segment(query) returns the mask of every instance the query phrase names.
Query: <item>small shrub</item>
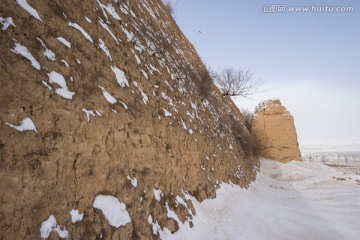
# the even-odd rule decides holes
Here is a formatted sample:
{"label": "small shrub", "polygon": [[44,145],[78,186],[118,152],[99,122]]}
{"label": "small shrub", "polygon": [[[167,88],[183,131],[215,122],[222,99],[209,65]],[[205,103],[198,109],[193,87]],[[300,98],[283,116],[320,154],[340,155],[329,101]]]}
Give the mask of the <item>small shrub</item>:
{"label": "small shrub", "polygon": [[178,73],[177,72],[178,77],[184,80],[190,79],[193,86],[195,86],[199,94],[200,99],[202,102],[207,98],[209,97],[211,92],[213,88],[213,82],[211,77],[209,73],[206,69],[199,73],[193,68],[189,65],[187,65],[180,69]]}
{"label": "small shrub", "polygon": [[212,88],[212,80],[208,72],[206,71],[205,71],[202,76],[197,82],[196,80],[196,84],[198,88],[200,96],[201,101],[203,102],[208,97],[211,92]]}
{"label": "small shrub", "polygon": [[255,118],[253,113],[251,111],[244,109],[242,109],[241,112],[244,118],[246,126],[249,130],[253,127],[252,126],[254,119]]}
{"label": "small shrub", "polygon": [[157,44],[152,47],[151,50],[153,53],[162,54],[165,52],[172,51],[173,49],[174,40],[169,34],[160,32],[156,32],[154,35],[155,41],[156,39]]}
{"label": "small shrub", "polygon": [[240,144],[243,150],[244,150],[245,156],[250,156],[252,155],[259,156],[260,150],[260,146],[252,130],[244,127],[242,124],[231,115],[230,116],[230,126],[235,138]]}
{"label": "small shrub", "polygon": [[169,0],[165,0],[167,1],[164,1],[164,4],[169,13],[172,15],[174,14],[175,10],[174,4]]}

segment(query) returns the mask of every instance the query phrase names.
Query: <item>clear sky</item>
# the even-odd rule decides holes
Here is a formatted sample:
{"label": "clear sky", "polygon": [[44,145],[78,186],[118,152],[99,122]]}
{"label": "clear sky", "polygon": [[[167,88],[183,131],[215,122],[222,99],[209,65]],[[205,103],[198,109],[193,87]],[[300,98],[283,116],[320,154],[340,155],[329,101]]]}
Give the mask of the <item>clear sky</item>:
{"label": "clear sky", "polygon": [[[215,69],[226,66],[241,67],[253,71],[255,79],[261,79],[264,83],[258,94],[254,95],[250,100],[239,98],[236,101],[240,108],[247,108],[252,110],[258,102],[270,98],[279,98],[294,116],[300,144],[311,141],[325,141],[335,138],[351,140],[360,138],[360,1],[288,0],[279,1],[271,0],[266,1],[246,0],[174,0],[175,8],[175,19],[184,33],[194,45],[198,53],[206,64]],[[349,13],[331,12],[290,12],[290,6],[303,6],[332,7],[347,6],[355,7],[353,11]],[[270,11],[269,5],[285,5],[285,12],[271,13],[265,13],[261,10]]]}

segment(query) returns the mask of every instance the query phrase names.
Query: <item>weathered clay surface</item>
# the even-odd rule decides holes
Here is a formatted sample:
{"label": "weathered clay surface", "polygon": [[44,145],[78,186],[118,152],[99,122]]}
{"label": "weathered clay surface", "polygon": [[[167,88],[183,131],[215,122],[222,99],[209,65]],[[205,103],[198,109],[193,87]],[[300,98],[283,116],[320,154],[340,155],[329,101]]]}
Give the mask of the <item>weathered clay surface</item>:
{"label": "weathered clay surface", "polygon": [[300,152],[297,139],[297,135],[294,123],[294,118],[281,103],[280,100],[269,100],[259,104],[255,110],[255,119],[253,125],[253,130],[260,145],[260,155],[264,157],[286,163],[292,160],[300,160],[301,158]]}
{"label": "weathered clay surface", "polygon": [[[192,46],[184,36],[160,0],[118,1],[93,0],[83,1],[67,0],[39,1],[27,0],[28,4],[36,10],[41,20],[35,18],[13,0],[3,0],[0,4],[0,14],[3,19],[12,18],[14,25],[2,26],[0,38],[0,239],[40,239],[40,224],[53,214],[62,230],[67,229],[70,239],[144,239],[159,238],[158,234],[149,223],[149,216],[162,227],[174,232],[179,228],[175,219],[167,217],[167,206],[176,213],[182,222],[191,222],[192,216],[187,209],[176,201],[177,195],[186,201],[191,211],[191,202],[185,200],[185,193],[195,196],[198,200],[213,197],[220,181],[235,183],[245,187],[255,178],[258,161],[250,151],[245,151],[239,140],[242,134],[248,134],[241,115],[229,99],[222,96],[206,78],[206,69]],[[111,227],[100,210],[91,207],[98,194],[112,195],[125,204],[132,222],[119,228]],[[61,96],[60,83],[51,82],[48,75],[53,71],[63,75],[68,91],[75,93],[71,99]],[[18,125],[25,118],[31,119],[37,130],[19,131],[10,125]],[[16,43],[26,47],[39,66],[15,51]],[[85,214],[82,221],[72,223],[69,212],[74,208]],[[118,82],[114,71],[115,67],[122,70],[129,84]],[[44,55],[46,47],[56,55],[52,61]],[[155,199],[153,189],[160,189],[162,193],[160,201]],[[61,36],[71,43],[70,49],[59,41]],[[75,23],[85,31],[91,39],[73,27]],[[48,239],[59,239],[58,234],[53,230]],[[102,88],[114,98],[107,102]],[[244,133],[234,133],[233,129],[243,129]],[[128,179],[137,179],[137,187]],[[92,110],[88,118],[85,112]],[[106,48],[112,58],[106,54]]]}

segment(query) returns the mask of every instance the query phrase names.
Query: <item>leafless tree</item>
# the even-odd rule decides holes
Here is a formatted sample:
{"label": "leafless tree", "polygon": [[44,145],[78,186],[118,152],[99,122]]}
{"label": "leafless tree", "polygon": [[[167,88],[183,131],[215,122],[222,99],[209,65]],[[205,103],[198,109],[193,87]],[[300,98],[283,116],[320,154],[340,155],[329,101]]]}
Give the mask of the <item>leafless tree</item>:
{"label": "leafless tree", "polygon": [[253,73],[248,70],[244,70],[239,68],[238,70],[232,67],[226,67],[215,71],[211,71],[212,77],[220,89],[223,95],[236,96],[241,96],[247,98],[255,94],[261,82],[253,79]]}
{"label": "leafless tree", "polygon": [[347,155],[344,156],[345,164],[347,167],[349,163],[349,156]]}

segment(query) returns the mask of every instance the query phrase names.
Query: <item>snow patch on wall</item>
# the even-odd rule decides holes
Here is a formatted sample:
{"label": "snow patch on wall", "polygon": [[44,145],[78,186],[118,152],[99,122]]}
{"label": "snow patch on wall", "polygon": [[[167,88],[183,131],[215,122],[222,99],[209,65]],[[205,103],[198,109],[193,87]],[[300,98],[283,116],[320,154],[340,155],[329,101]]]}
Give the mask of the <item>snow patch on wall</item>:
{"label": "snow patch on wall", "polygon": [[61,239],[62,238],[67,238],[69,237],[69,233],[68,232],[65,228],[58,225],[54,216],[55,215],[50,215],[49,218],[41,223],[40,232],[40,234],[43,239],[47,239],[52,231],[55,231]]}
{"label": "snow patch on wall", "polygon": [[30,118],[24,118],[21,122],[19,126],[14,125],[6,122],[6,125],[12,128],[14,128],[19,131],[21,132],[24,131],[33,131],[37,132],[36,128],[33,122]]}
{"label": "snow patch on wall", "polygon": [[112,62],[112,58],[109,51],[104,42],[102,39],[99,39],[99,46],[103,51],[106,55],[106,57],[107,55]]}
{"label": "snow patch on wall", "polygon": [[163,194],[160,189],[153,189],[154,197],[157,201],[160,201],[161,199],[161,197]]}
{"label": "snow patch on wall", "polygon": [[130,181],[132,185],[132,186],[136,188],[138,183],[136,178],[134,178],[136,177],[132,178],[129,176],[127,176],[127,179],[130,180]]}
{"label": "snow patch on wall", "polygon": [[101,18],[99,20],[100,24],[111,36],[116,42],[118,44],[119,44],[119,40],[117,38],[111,31],[106,23],[105,24]]}
{"label": "snow patch on wall", "polygon": [[56,39],[68,48],[71,48],[71,43],[64,38],[63,37],[59,37]]}
{"label": "snow patch on wall", "polygon": [[83,219],[84,213],[78,213],[80,212],[76,209],[77,210],[73,209],[69,212],[71,216],[71,222],[74,223],[79,222],[77,221],[82,221]]}
{"label": "snow patch on wall", "polygon": [[69,67],[69,65],[66,61],[62,59],[61,62],[67,67]]}
{"label": "snow patch on wall", "polygon": [[15,45],[13,49],[11,49],[12,52],[16,54],[18,54],[24,57],[30,61],[31,63],[31,64],[35,69],[40,70],[40,65],[36,59],[35,59],[27,48],[19,43],[15,42]]}
{"label": "snow patch on wall", "polygon": [[82,111],[86,113],[87,118],[87,122],[91,121],[90,120],[90,116],[95,116],[94,112],[92,110],[88,110],[84,108],[82,108]]}
{"label": "snow patch on wall", "polygon": [[107,18],[107,16],[104,10],[106,10],[113,18],[117,20],[121,20],[120,16],[117,13],[114,7],[109,3],[107,6],[103,4],[98,0],[97,1],[99,5],[102,9],[105,17]]}
{"label": "snow patch on wall", "polygon": [[0,23],[3,25],[2,30],[6,30],[11,26],[16,27],[16,25],[14,23],[12,18],[11,17],[3,18],[2,18],[0,14]]}
{"label": "snow patch on wall", "polygon": [[103,88],[105,87],[100,86],[99,87],[102,91],[103,95],[107,101],[111,104],[114,104],[118,101]]}
{"label": "snow patch on wall", "polygon": [[121,226],[125,226],[127,224],[131,222],[130,216],[129,215],[126,209],[126,205],[118,200],[118,199],[110,195],[97,195],[94,202],[93,207],[101,210],[105,217],[108,221],[111,226],[118,228]]}
{"label": "snow patch on wall", "polygon": [[167,110],[164,108],[163,107],[164,112],[164,116],[167,117],[173,116],[172,115],[172,113],[171,113]]}
{"label": "snow patch on wall", "polygon": [[147,105],[149,101],[148,98],[148,96],[142,91],[140,87],[136,81],[133,81],[133,83],[135,86],[140,92],[143,98],[143,101],[145,105]]}
{"label": "snow patch on wall", "polygon": [[122,70],[115,66],[112,66],[111,68],[115,74],[116,79],[118,84],[122,87],[126,87],[125,86],[129,87],[129,83],[125,75],[125,74]]}
{"label": "snow patch on wall", "polygon": [[85,19],[88,23],[92,23],[91,19],[90,19],[86,16],[85,15]]}
{"label": "snow patch on wall", "polygon": [[54,52],[47,48],[43,41],[39,38],[37,38],[37,39],[45,49],[44,54],[44,56],[48,58],[50,60],[54,61],[56,60],[55,56],[56,56]]}
{"label": "snow patch on wall", "polygon": [[42,20],[38,14],[38,12],[32,7],[28,4],[26,0],[16,0],[16,1],[20,6],[21,7],[27,12],[35,18],[40,21],[43,22]]}
{"label": "snow patch on wall", "polygon": [[54,71],[53,71],[48,74],[50,83],[55,83],[59,85],[61,87],[54,90],[59,95],[67,99],[71,100],[73,96],[75,93],[69,91],[64,78],[62,75]]}
{"label": "snow patch on wall", "polygon": [[72,27],[81,32],[84,37],[90,42],[93,43],[93,40],[87,32],[80,26],[76,23],[69,22],[68,25],[68,26]]}

